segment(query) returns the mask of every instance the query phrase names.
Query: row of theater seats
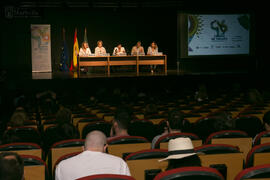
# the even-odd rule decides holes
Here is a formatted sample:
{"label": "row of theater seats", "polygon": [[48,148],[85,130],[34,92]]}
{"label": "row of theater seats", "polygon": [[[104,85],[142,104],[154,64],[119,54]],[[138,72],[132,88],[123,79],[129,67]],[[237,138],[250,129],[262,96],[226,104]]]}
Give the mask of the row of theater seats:
{"label": "row of theater seats", "polygon": [[[53,131],[57,126],[54,124],[44,124],[41,133],[38,129],[36,125],[30,125],[22,127],[16,127],[8,129],[5,133],[9,136],[13,136],[23,137],[24,142],[31,142],[36,143],[41,145],[42,137],[45,137],[49,135],[51,131]],[[132,121],[129,130],[129,134],[135,136],[141,136],[145,137],[150,142],[155,135],[163,133],[162,131],[166,125],[165,119],[161,119],[158,124],[154,124],[152,121],[146,120],[138,120]],[[75,118],[73,123],[78,127],[80,134],[80,136],[83,140],[87,134],[93,130],[100,130],[109,136],[111,127],[111,122],[107,122],[101,119],[95,119],[97,118],[90,119],[89,117],[85,118]],[[205,125],[210,123],[214,119],[207,118],[200,119],[197,123],[197,127],[201,127],[203,131]],[[257,117],[251,116],[246,116],[244,117],[238,117],[236,122],[240,122],[243,124],[248,121],[256,120]],[[195,136],[191,138],[202,139],[207,143],[209,142],[209,136],[207,140],[204,136],[202,137]],[[255,145],[259,143],[259,135],[255,141],[254,140]],[[237,134],[241,137],[247,137],[247,134]]]}
{"label": "row of theater seats", "polygon": [[[133,105],[133,111],[134,119],[131,126],[130,130],[130,134],[133,135],[143,136],[150,140],[156,135],[162,131],[165,124],[165,120],[167,119],[167,112],[175,108],[179,109],[185,113],[185,119],[191,123],[203,123],[211,121],[211,114],[218,112],[227,111],[231,112],[233,117],[238,121],[250,119],[258,119],[262,121],[264,113],[270,110],[270,105],[266,103],[260,106],[252,106],[242,102],[237,99],[228,104],[219,104],[217,100],[211,103],[202,105],[184,104],[170,103],[169,105],[165,105],[159,106],[157,113],[149,115],[145,114],[145,105]],[[114,118],[114,114],[116,107],[108,105],[109,104],[100,103],[94,106],[93,105],[81,104],[77,106],[74,110],[73,106],[73,123],[78,129],[82,139],[87,135],[88,129],[95,128],[92,126],[99,126],[97,128],[102,128],[103,132],[109,135],[110,129],[110,123]],[[41,114],[41,123],[43,126],[43,130],[55,127],[54,122],[55,118],[52,116],[47,117]],[[142,130],[138,132],[137,129]]]}
{"label": "row of theater seats", "polygon": [[[234,134],[244,134],[243,132],[235,131],[229,131],[225,132],[220,132],[220,134],[225,133],[226,138],[221,138],[217,136],[219,133],[212,134],[212,139],[208,139],[211,144],[202,145],[202,141],[195,136],[191,139],[197,152],[202,152],[206,155],[200,155],[203,166],[209,167],[210,165],[225,164],[227,168],[227,173],[224,175],[229,179],[233,179],[243,168],[243,163],[245,159],[245,168],[270,163],[270,143],[266,143],[254,146],[251,150],[252,144],[252,139],[248,137],[232,138]],[[132,176],[136,179],[144,179],[146,169],[160,169],[164,170],[167,165],[165,161],[159,164],[157,160],[167,156],[167,141],[172,138],[181,137],[192,137],[191,134],[180,133],[178,134],[171,134],[165,137],[159,142],[159,146],[161,149],[150,150],[151,144],[147,142],[147,139],[140,137],[134,137],[130,136],[119,138],[115,138],[109,141],[108,153],[124,158],[127,162],[130,168]],[[45,165],[48,164],[49,168],[43,168],[45,174],[49,177],[50,173],[53,174],[55,166],[62,160],[73,156],[81,152],[85,140],[80,139],[68,140],[56,143],[52,147],[46,160],[46,164],[42,160],[43,151],[38,145],[30,143],[17,143],[4,145],[0,146],[0,151],[14,151],[20,154],[28,155],[34,161],[40,160],[39,166],[48,167]],[[266,137],[261,137],[261,143],[270,139]],[[266,134],[270,132],[264,132],[260,134]],[[31,176],[36,177],[33,173]]]}

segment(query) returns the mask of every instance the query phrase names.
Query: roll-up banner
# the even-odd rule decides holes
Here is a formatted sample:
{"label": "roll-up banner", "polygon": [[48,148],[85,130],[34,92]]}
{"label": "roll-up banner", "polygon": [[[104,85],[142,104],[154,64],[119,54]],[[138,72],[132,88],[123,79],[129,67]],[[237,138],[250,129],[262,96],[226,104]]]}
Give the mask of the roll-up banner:
{"label": "roll-up banner", "polygon": [[32,72],[52,72],[51,59],[51,40],[50,25],[46,24],[32,24],[31,27],[31,35],[32,55]]}

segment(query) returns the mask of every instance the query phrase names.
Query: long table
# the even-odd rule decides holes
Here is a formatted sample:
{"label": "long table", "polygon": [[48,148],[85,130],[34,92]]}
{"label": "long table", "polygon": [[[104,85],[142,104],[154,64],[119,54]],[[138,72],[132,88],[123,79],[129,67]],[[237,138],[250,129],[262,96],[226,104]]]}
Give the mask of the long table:
{"label": "long table", "polygon": [[136,66],[137,73],[139,73],[139,69],[140,65],[164,65],[164,69],[165,75],[167,72],[167,57],[166,55],[162,55],[152,56],[147,55],[143,56],[97,56],[83,57],[79,57],[78,60],[78,70],[80,74],[80,67],[100,66],[102,66],[107,67],[107,71],[109,75],[110,73],[110,66],[121,66],[132,65]]}

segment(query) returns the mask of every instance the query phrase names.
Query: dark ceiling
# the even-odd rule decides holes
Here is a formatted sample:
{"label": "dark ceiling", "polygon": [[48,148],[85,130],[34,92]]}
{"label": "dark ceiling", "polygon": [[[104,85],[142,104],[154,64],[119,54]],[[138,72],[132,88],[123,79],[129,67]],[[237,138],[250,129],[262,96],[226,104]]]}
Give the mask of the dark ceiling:
{"label": "dark ceiling", "polygon": [[21,7],[79,7],[102,8],[167,8],[197,8],[210,7],[213,9],[242,9],[247,9],[254,8],[254,2],[248,1],[229,1],[219,0],[215,1],[203,0],[199,1],[183,0],[70,0],[66,1],[60,0],[20,0],[1,0],[0,4],[3,6],[11,5]]}

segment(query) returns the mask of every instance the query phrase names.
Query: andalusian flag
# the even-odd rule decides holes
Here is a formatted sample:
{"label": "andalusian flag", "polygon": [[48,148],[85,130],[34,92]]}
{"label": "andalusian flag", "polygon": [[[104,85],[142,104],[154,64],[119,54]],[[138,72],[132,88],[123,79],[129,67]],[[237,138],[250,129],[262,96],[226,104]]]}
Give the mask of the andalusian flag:
{"label": "andalusian flag", "polygon": [[79,53],[79,48],[77,36],[77,29],[75,29],[74,41],[73,52],[73,56],[71,64],[70,71],[78,69],[77,68],[77,60]]}

